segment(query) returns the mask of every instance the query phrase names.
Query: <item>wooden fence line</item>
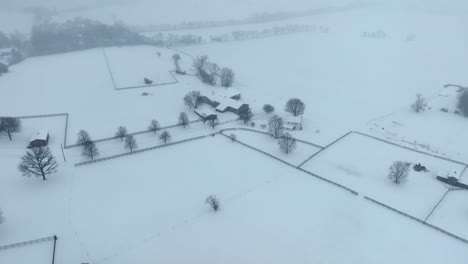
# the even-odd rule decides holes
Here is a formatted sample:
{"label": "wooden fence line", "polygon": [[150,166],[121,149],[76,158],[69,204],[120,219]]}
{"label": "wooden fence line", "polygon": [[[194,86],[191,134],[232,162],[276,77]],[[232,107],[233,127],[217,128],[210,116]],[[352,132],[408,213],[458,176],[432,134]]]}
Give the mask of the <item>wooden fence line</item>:
{"label": "wooden fence line", "polygon": [[399,214],[415,221],[428,227],[440,232],[466,244],[468,244],[468,240],[464,238],[458,236],[443,229],[428,223],[420,219],[403,212],[390,206],[375,200],[369,197],[365,196],[364,195],[364,199],[390,210]]}
{"label": "wooden fence line", "polygon": [[7,245],[1,246],[0,245],[0,250],[4,250],[14,248],[23,246],[28,245],[49,241],[57,239],[56,235],[48,237],[38,239],[21,242]]}

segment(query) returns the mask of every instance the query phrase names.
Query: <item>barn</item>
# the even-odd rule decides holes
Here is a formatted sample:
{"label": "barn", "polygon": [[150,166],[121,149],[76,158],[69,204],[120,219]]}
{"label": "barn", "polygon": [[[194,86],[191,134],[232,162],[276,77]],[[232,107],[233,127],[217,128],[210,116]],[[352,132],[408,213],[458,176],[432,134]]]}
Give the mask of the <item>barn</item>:
{"label": "barn", "polygon": [[43,147],[48,145],[49,139],[50,137],[48,132],[44,130],[40,130],[33,134],[30,139],[28,148]]}
{"label": "barn", "polygon": [[217,114],[216,114],[212,111],[206,109],[204,110],[196,110],[194,111],[196,115],[200,117],[204,124],[207,121],[213,120],[217,120],[218,119]]}

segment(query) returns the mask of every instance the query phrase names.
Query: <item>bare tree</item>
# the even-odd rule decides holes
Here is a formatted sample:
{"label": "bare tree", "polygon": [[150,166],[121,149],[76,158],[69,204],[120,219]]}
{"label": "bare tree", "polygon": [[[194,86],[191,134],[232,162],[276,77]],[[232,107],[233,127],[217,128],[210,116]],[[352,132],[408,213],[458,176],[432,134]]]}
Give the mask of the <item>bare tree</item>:
{"label": "bare tree", "polygon": [[0,224],[4,223],[5,221],[5,217],[3,216],[3,212],[4,211],[0,210]]}
{"label": "bare tree", "polygon": [[423,111],[424,109],[427,105],[425,98],[424,98],[421,93],[420,95],[419,92],[416,96],[416,100],[415,101],[411,106],[412,110],[417,113]]}
{"label": "bare tree", "polygon": [[244,121],[244,124],[246,124],[252,120],[253,116],[253,114],[250,108],[249,108],[245,110],[240,112],[239,114],[239,118]]}
{"label": "bare tree", "polygon": [[99,152],[94,141],[90,140],[91,141],[87,141],[84,145],[84,147],[82,151],[82,155],[91,159],[92,160],[94,160],[95,157],[99,155]]}
{"label": "bare tree", "polygon": [[288,154],[292,152],[296,147],[296,139],[292,137],[289,133],[285,133],[279,138],[278,142],[280,149],[280,150],[286,154]]}
{"label": "bare tree", "polygon": [[209,63],[208,67],[208,71],[212,81],[213,81],[212,85],[216,84],[216,81],[220,73],[220,67],[215,63]]}
{"label": "bare tree", "polygon": [[207,203],[210,207],[210,209],[214,212],[216,212],[220,210],[220,203],[218,198],[214,195],[211,195],[206,198],[205,203]]}
{"label": "bare tree", "polygon": [[88,132],[84,130],[80,130],[77,135],[77,140],[76,144],[83,146],[85,146],[92,140]]}
{"label": "bare tree", "polygon": [[281,135],[284,128],[284,122],[282,118],[277,115],[274,115],[269,119],[268,124],[269,130],[272,135],[276,138],[277,138]]}
{"label": "bare tree", "polygon": [[296,116],[304,114],[305,109],[305,105],[300,99],[296,98],[293,98],[289,100],[288,101],[286,104],[285,111],[290,113],[294,116]]}
{"label": "bare tree", "polygon": [[264,112],[267,114],[272,114],[270,113],[274,112],[275,108],[271,105],[269,104],[265,104],[263,107]]}
{"label": "bare tree", "polygon": [[119,126],[117,129],[117,131],[115,135],[116,137],[121,139],[121,141],[123,141],[127,134],[127,130],[126,127],[122,126]]}
{"label": "bare tree", "polygon": [[154,133],[155,135],[161,128],[158,121],[154,120],[153,119],[148,127],[148,131],[150,131]]}
{"label": "bare tree", "polygon": [[137,148],[137,144],[135,139],[133,135],[126,135],[125,138],[125,148],[130,150],[130,152],[132,152]]}
{"label": "bare tree", "polygon": [[0,118],[0,133],[5,132],[8,136],[11,142],[12,138],[12,134],[20,132],[22,128],[20,119],[11,117],[2,117],[4,118]]}
{"label": "bare tree", "polygon": [[181,112],[178,119],[179,123],[178,124],[183,126],[185,128],[186,126],[190,124],[190,122],[188,117],[186,113],[185,112]]}
{"label": "bare tree", "polygon": [[166,130],[164,131],[160,134],[159,139],[165,143],[163,144],[167,144],[167,143],[171,138],[171,137],[170,133]]}
{"label": "bare tree", "polygon": [[57,171],[58,165],[53,155],[48,147],[41,147],[37,148],[34,148],[29,151],[22,157],[19,165],[18,166],[18,170],[23,174],[21,175],[29,177],[31,176],[42,177],[43,180],[46,180],[46,175],[49,175]]}
{"label": "bare tree", "polygon": [[220,81],[222,86],[225,87],[230,87],[232,86],[234,82],[235,74],[233,70],[229,68],[225,67],[221,69],[220,74]]}
{"label": "bare tree", "polygon": [[197,109],[197,108],[201,102],[201,93],[198,91],[192,91],[185,95],[185,96],[183,99],[185,105],[189,106],[190,109]]}
{"label": "bare tree", "polygon": [[217,119],[210,119],[209,121],[209,125],[214,129],[219,123]]}
{"label": "bare tree", "polygon": [[177,53],[173,55],[172,58],[174,62],[175,70],[178,74],[179,73],[181,72],[180,63],[179,61],[181,60],[181,56]]}
{"label": "bare tree", "polygon": [[389,173],[388,177],[393,183],[398,184],[402,183],[402,182],[406,181],[406,180],[408,176],[410,164],[405,162],[399,161],[397,161],[393,163],[389,169]]}

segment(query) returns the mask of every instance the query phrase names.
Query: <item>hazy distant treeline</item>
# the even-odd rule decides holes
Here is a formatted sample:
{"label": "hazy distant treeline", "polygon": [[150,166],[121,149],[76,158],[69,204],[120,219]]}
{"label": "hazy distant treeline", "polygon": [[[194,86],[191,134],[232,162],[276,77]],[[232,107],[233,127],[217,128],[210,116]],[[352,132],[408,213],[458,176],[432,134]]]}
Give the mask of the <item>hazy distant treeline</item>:
{"label": "hazy distant treeline", "polygon": [[107,25],[100,22],[87,19],[75,18],[77,19],[67,21],[63,23],[51,22],[44,22],[34,26],[32,32],[30,40],[31,44],[31,52],[33,56],[66,52],[106,46],[133,45],[145,43],[145,38],[129,29],[122,24]]}
{"label": "hazy distant treeline", "polygon": [[132,30],[139,32],[150,32],[165,31],[184,30],[205,28],[214,27],[231,26],[249,24],[264,23],[284,20],[320,14],[345,11],[365,6],[365,3],[358,2],[344,5],[342,6],[336,6],[305,10],[298,12],[276,12],[270,13],[266,12],[262,13],[257,13],[242,19],[234,19],[218,21],[193,21],[176,24],[164,24],[137,26],[131,26]]}

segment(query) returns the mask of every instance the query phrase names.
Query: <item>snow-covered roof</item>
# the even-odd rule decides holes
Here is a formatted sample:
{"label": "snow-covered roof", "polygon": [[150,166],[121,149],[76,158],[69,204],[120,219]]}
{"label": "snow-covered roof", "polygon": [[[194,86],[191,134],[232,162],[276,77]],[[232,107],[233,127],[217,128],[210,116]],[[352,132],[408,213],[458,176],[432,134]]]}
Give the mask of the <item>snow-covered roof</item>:
{"label": "snow-covered roof", "polygon": [[291,123],[301,123],[302,121],[302,116],[299,116],[287,115],[285,119],[286,122]]}
{"label": "snow-covered roof", "polygon": [[237,96],[241,94],[239,90],[238,89],[233,87],[229,87],[229,88],[222,89],[218,89],[217,93],[221,96],[228,97],[226,98],[231,98],[235,96]]}
{"label": "snow-covered roof", "polygon": [[38,131],[30,137],[30,142],[32,142],[36,140],[47,140],[48,135],[49,135],[47,131],[43,130],[40,130]]}
{"label": "snow-covered roof", "polygon": [[238,109],[244,104],[236,100],[229,98],[221,97],[217,96],[219,97],[215,97],[214,100],[219,103],[220,103],[216,108],[216,110],[220,111],[224,111],[226,108],[231,107],[235,109]]}

